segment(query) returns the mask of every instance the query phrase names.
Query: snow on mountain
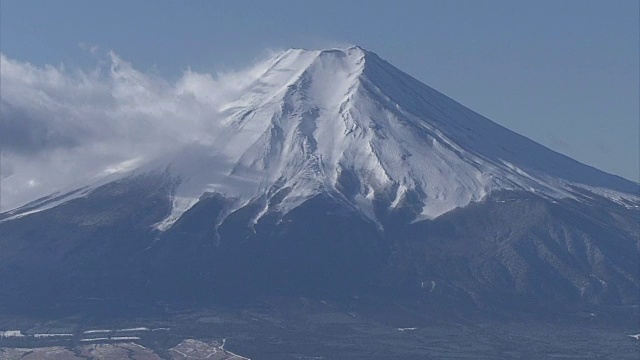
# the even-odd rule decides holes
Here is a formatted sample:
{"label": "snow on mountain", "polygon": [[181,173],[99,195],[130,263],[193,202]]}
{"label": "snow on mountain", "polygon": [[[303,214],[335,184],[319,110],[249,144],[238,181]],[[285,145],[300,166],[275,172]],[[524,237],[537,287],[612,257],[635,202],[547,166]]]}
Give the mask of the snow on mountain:
{"label": "snow on mountain", "polygon": [[[161,159],[136,170],[164,167],[180,181],[174,195],[172,213],[156,227],[162,231],[168,228],[206,193],[219,193],[235,201],[232,211],[255,200],[264,205],[263,213],[272,209],[286,213],[314,195],[325,192],[341,198],[375,221],[372,201],[384,197],[391,208],[401,207],[409,200],[423,204],[419,219],[432,219],[452,210],[483,199],[490,192],[499,189],[532,191],[551,198],[587,199],[585,192],[603,196],[626,206],[639,206],[638,184],[610,175],[561,155],[496,124],[400,71],[374,54],[359,47],[345,49],[315,50],[290,49],[254,68],[261,74],[234,99],[222,105],[213,118],[220,122],[207,141],[189,146],[168,159]],[[276,196],[280,201],[268,201]]]}

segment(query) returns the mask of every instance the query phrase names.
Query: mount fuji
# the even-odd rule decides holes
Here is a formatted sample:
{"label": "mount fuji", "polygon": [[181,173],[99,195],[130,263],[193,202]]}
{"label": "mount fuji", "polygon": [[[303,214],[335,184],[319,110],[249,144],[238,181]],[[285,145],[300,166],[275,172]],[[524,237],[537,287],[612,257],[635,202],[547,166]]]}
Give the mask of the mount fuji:
{"label": "mount fuji", "polygon": [[409,76],[371,52],[356,46],[344,49],[285,51],[254,68],[258,75],[236,97],[221,104],[215,116],[215,129],[200,141],[123,171],[115,171],[102,179],[45,197],[0,215],[0,306],[6,309],[49,306],[84,306],[86,298],[129,303],[236,301],[282,294],[345,298],[359,294],[415,299],[435,306],[498,310],[562,306],[569,304],[630,306],[640,300],[638,219],[640,214],[640,185],[580,163],[498,125]]}

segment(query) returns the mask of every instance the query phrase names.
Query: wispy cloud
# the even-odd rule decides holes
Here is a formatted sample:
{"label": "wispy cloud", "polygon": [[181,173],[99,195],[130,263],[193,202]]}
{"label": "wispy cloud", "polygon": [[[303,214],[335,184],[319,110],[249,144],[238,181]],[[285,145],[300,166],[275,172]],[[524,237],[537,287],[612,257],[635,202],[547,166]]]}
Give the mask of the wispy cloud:
{"label": "wispy cloud", "polygon": [[38,66],[14,60],[0,53],[0,83],[2,96],[0,103],[1,199],[0,210],[5,211],[68,186],[70,178],[80,182],[90,182],[103,174],[120,171],[138,163],[153,159],[166,152],[178,149],[186,144],[209,142],[216,133],[219,106],[232,99],[259,74],[254,67],[242,71],[224,74],[201,73],[188,69],[175,81],[169,81],[157,75],[141,72],[113,52],[101,51],[97,46],[79,45],[95,56],[97,65],[92,70],[66,69],[61,66]]}

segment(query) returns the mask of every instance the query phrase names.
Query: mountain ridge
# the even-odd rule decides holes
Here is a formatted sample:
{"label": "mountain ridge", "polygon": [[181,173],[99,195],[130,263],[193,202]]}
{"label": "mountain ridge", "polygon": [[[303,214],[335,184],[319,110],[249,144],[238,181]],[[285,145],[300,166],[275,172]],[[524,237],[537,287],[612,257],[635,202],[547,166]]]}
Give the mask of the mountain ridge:
{"label": "mountain ridge", "polygon": [[[602,196],[626,206],[636,207],[640,204],[639,185],[580,163],[544,147],[483,117],[399,70],[373,53],[358,46],[343,49],[312,50],[290,49],[257,66],[255,71],[261,74],[243,90],[237,98],[222,105],[219,110],[220,119],[208,141],[190,146],[169,158],[143,165],[131,173],[115,174],[121,178],[157,168],[166,168],[180,183],[176,189],[172,213],[157,226],[159,230],[167,229],[206,193],[218,193],[235,200],[237,209],[261,197],[286,189],[287,193],[275,207],[285,214],[317,193],[335,191],[370,218],[376,221],[372,201],[381,196],[388,198],[388,207],[397,207],[408,197],[418,197],[422,203],[422,210],[415,219],[432,219],[452,210],[480,200],[494,190],[521,190],[538,192],[553,199],[572,198],[587,199],[591,196]],[[350,179],[352,189],[347,193],[342,192],[344,179]],[[63,201],[86,195],[87,191],[80,191]],[[22,212],[17,209],[9,213],[18,215]]]}
{"label": "mountain ridge", "polygon": [[432,311],[516,314],[521,312],[577,314],[583,310],[616,306],[632,312],[640,294],[638,220],[640,202],[636,184],[579,163],[497,125],[398,70],[371,53],[356,47],[323,51],[289,50],[256,67],[254,80],[246,82],[236,96],[211,114],[212,130],[184,148],[149,162],[121,164],[97,183],[53,195],[0,216],[0,305],[9,311],[58,308],[91,313],[104,304],[119,309],[133,305],[156,310],[164,303],[185,307],[215,303],[242,304],[265,301],[273,296],[304,297],[350,303],[355,298],[396,302]]}

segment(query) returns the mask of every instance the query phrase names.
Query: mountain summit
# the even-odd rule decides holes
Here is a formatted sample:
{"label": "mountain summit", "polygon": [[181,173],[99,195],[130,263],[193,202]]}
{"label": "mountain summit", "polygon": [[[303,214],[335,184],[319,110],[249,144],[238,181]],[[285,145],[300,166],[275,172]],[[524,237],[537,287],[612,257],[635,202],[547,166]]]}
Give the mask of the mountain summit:
{"label": "mountain summit", "polygon": [[[178,188],[174,213],[161,226],[169,226],[174,219],[208,189],[239,199],[238,207],[264,195],[265,213],[273,195],[281,197],[275,209],[286,212],[318,193],[329,192],[343,199],[374,220],[372,202],[378,198],[392,208],[403,206],[410,198],[418,208],[416,219],[432,219],[455,208],[483,199],[490,192],[499,189],[535,191],[554,198],[585,198],[585,192],[598,194],[619,202],[638,202],[638,185],[581,164],[514,133],[477,114],[407,75],[372,53],[357,46],[346,49],[318,50],[314,51],[294,49],[283,52],[266,63],[264,73],[236,100],[223,107],[222,130],[213,138],[212,147],[202,150],[215,158],[206,173],[179,166],[176,170],[188,185],[201,191],[184,193]],[[199,167],[208,162],[201,158]]]}
{"label": "mountain summit", "polygon": [[481,200],[495,190],[531,191],[555,199],[569,198],[587,202],[594,196],[604,197],[627,206],[637,206],[639,200],[637,184],[579,163],[498,125],[470,110],[397,69],[371,52],[356,46],[345,49],[312,50],[290,49],[255,67],[259,76],[242,91],[238,97],[222,105],[216,115],[218,123],[208,142],[190,146],[172,157],[158,161],[180,182],[175,191],[171,213],[156,226],[164,231],[206,194],[218,193],[235,201],[229,212],[257,201],[264,205],[261,215],[271,210],[286,213],[317,194],[327,193],[358,209],[368,218],[376,220],[372,204],[381,202],[391,209],[412,206],[416,220],[433,219],[452,210]]}
{"label": "mountain summit", "polygon": [[270,294],[352,294],[359,291],[391,293],[436,303],[485,308],[542,301],[551,303],[630,304],[639,299],[638,255],[637,218],[640,204],[639,185],[579,163],[498,125],[409,76],[367,50],[353,47],[345,49],[284,51],[252,70],[256,75],[235,98],[225,102],[212,117],[215,131],[177,152],[62,195],[53,195],[0,215],[0,293],[0,299],[17,302],[51,296],[59,288],[70,289],[61,298],[108,298],[114,294],[139,301],[215,299],[232,291],[248,297]]}

